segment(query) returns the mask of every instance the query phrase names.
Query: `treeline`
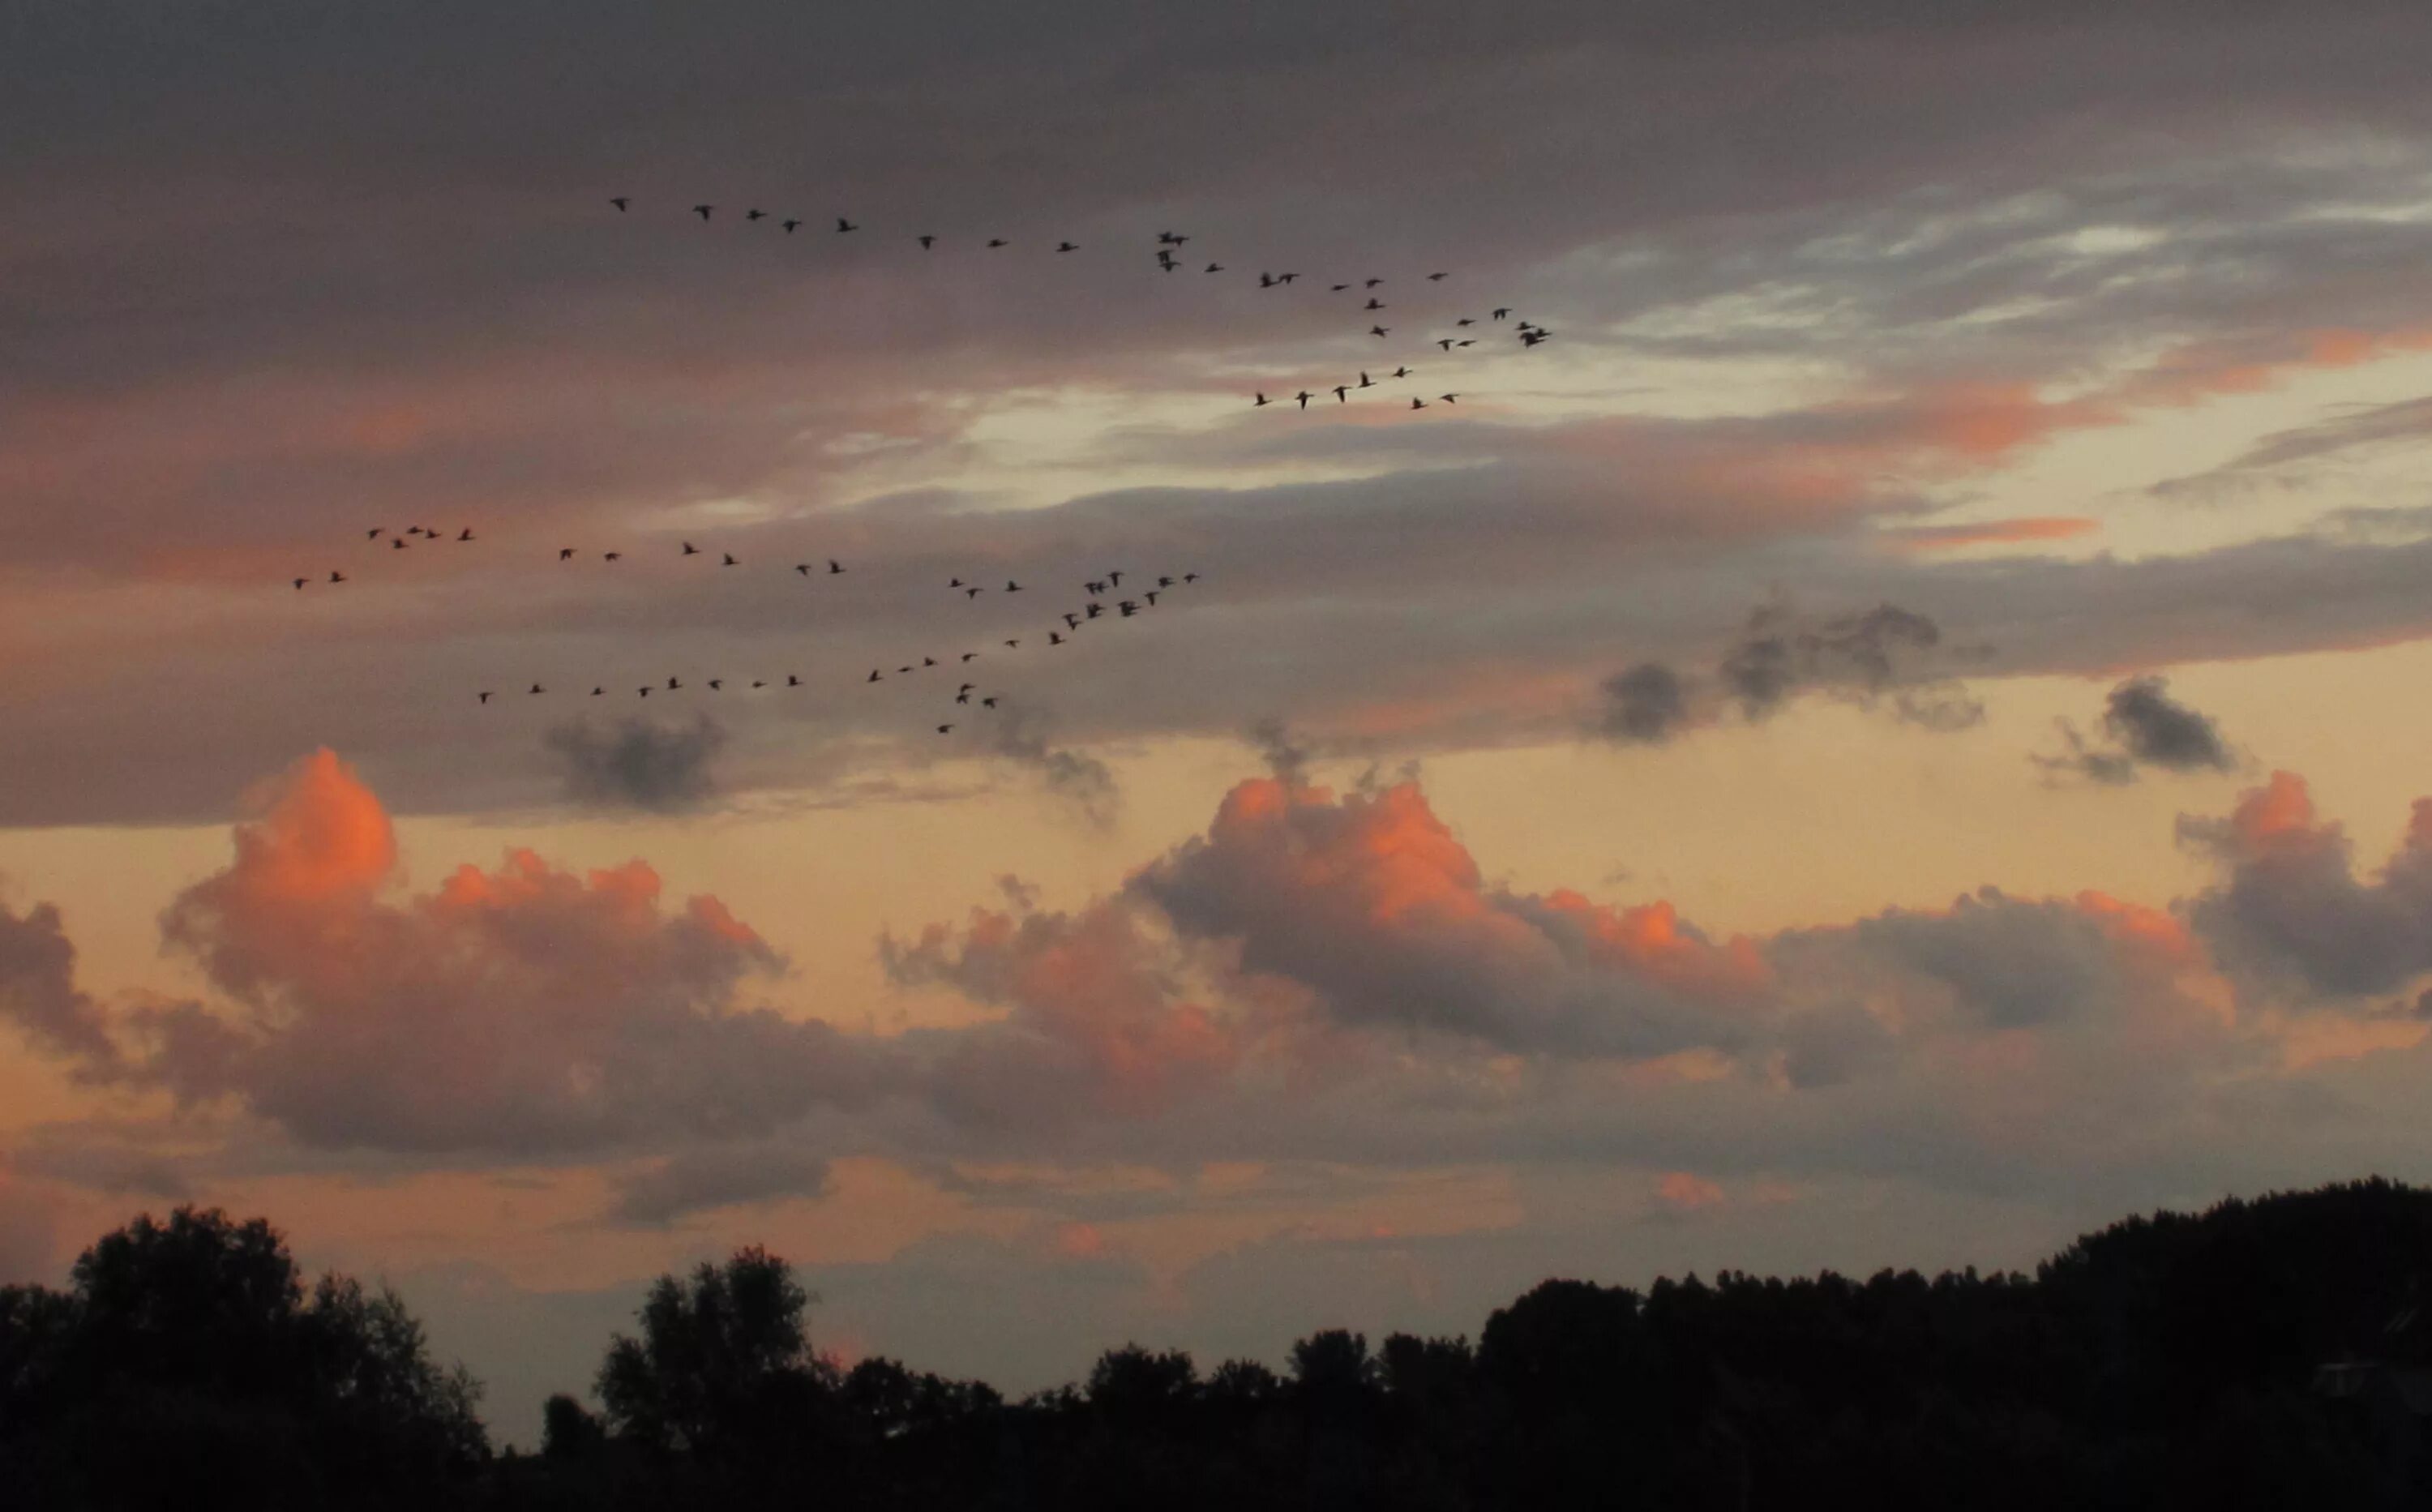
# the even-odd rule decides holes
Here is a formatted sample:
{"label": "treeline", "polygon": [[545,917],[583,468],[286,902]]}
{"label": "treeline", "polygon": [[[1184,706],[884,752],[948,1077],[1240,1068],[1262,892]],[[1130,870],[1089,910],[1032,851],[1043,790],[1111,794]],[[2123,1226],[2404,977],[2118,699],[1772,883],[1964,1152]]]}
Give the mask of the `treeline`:
{"label": "treeline", "polygon": [[[632,1334],[610,1340],[586,1403],[552,1397],[538,1454],[493,1453],[475,1415],[478,1385],[431,1363],[418,1326],[397,1300],[332,1276],[307,1286],[270,1227],[188,1209],[110,1234],[78,1260],[70,1290],[0,1289],[0,1501],[31,1508],[145,1508],[194,1502],[283,1507],[1394,1508],[2288,1508],[2425,1506],[2424,1422],[2432,1411],[2432,1323],[2415,1313],[2432,1260],[2432,1192],[2376,1180],[2114,1224],[2023,1274],[1660,1280],[1647,1290],[1550,1280],[1489,1316],[1477,1340],[1320,1331],[1292,1345],[1285,1370],[1127,1346],[1103,1353],[1084,1382],[1020,1400],[876,1358],[845,1368],[816,1352],[804,1328],[808,1296],[787,1263],[755,1249],[653,1285]],[[2369,1359],[2389,1389],[2318,1390],[2319,1368]]]}

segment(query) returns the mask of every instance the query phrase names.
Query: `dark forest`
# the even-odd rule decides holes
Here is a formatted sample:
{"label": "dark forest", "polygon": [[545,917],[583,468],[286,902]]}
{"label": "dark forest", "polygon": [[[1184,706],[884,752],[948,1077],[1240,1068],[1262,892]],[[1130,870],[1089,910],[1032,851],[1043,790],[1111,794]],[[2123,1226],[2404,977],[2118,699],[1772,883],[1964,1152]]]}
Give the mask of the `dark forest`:
{"label": "dark forest", "polygon": [[1631,1287],[1549,1279],[1485,1318],[1477,1339],[1316,1330],[1290,1346],[1283,1369],[1125,1345],[1104,1351],[1084,1381],[1021,1399],[880,1357],[841,1368],[808,1336],[809,1290],[786,1261],[755,1248],[653,1284],[630,1331],[606,1341],[587,1399],[552,1397],[539,1452],[493,1451],[478,1416],[480,1384],[435,1362],[404,1303],[341,1276],[305,1279],[272,1225],[189,1208],[135,1221],[85,1250],[66,1289],[0,1288],[0,1480],[15,1508],[189,1506],[560,1509],[704,1505],[873,1508],[1376,1507],[2389,1507],[2428,1504],[2420,1448],[2432,1400],[2432,1323],[2418,1309],[2432,1253],[2432,1192],[2377,1179],[2122,1221],[2082,1238],[2026,1273],[1684,1279]]}

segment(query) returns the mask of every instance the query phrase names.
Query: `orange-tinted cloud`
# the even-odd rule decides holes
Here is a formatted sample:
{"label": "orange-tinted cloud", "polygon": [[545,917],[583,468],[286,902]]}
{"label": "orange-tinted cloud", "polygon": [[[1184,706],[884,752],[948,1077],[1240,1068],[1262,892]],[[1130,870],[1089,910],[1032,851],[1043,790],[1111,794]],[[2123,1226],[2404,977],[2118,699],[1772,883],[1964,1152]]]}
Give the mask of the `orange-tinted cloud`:
{"label": "orange-tinted cloud", "polygon": [[1984,545],[2012,544],[2068,539],[2092,534],[2102,529],[2099,521],[2084,517],[2021,517],[1957,524],[1884,530],[1882,535],[1885,544],[1895,551],[1916,554]]}

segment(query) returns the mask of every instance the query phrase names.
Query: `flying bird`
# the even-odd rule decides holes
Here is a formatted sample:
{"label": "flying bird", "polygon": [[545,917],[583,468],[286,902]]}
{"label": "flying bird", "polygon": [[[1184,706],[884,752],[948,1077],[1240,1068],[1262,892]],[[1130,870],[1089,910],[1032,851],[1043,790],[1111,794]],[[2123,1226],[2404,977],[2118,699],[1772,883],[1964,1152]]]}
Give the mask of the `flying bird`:
{"label": "flying bird", "polygon": [[709,204],[699,204],[693,207],[693,212],[706,223],[710,219],[714,206]]}
{"label": "flying bird", "polygon": [[530,694],[537,695],[543,693],[545,689],[542,685],[535,683],[530,688]]}
{"label": "flying bird", "polygon": [[381,533],[382,527],[371,527],[367,533],[367,539],[376,539]]}
{"label": "flying bird", "polygon": [[937,665],[934,657],[924,655],[921,661],[922,668],[932,668]]}
{"label": "flying bird", "polygon": [[756,208],[747,210],[747,221],[754,221],[766,217],[767,212]]}
{"label": "flying bird", "polygon": [[1008,638],[1003,644],[1009,649],[1018,649],[1021,642],[1019,638]]}
{"label": "flying bird", "polygon": [[1192,572],[1186,572],[1183,576],[1183,583],[1188,584],[1195,583],[1198,580],[1199,574]]}
{"label": "flying bird", "polygon": [[679,679],[673,675],[667,681],[667,687],[670,690],[678,690],[682,688]]}
{"label": "flying bird", "polygon": [[1380,325],[1372,327],[1370,333],[1379,338],[1385,337],[1388,333],[1390,328],[1385,328]]}
{"label": "flying bird", "polygon": [[937,237],[931,234],[923,234],[917,237],[916,239],[924,250],[932,249]]}
{"label": "flying bird", "polygon": [[1372,289],[1381,284],[1385,280],[1380,278],[1372,277],[1363,280],[1363,287]]}
{"label": "flying bird", "polygon": [[309,580],[303,577],[298,577],[293,580],[294,587],[299,591],[306,586]]}
{"label": "flying bird", "polygon": [[1106,580],[1113,585],[1119,586],[1123,574],[1122,570],[1111,570],[1106,576]]}
{"label": "flying bird", "polygon": [[592,691],[591,696],[597,697],[604,695],[604,688],[596,686]]}
{"label": "flying bird", "polygon": [[1169,588],[1174,586],[1175,580],[1172,576],[1160,575],[1157,580],[1158,588]]}
{"label": "flying bird", "polygon": [[937,726],[937,732],[941,735],[950,734],[954,726],[951,722]]}
{"label": "flying bird", "polygon": [[786,686],[790,688],[802,686],[798,675],[789,673],[786,679]]}
{"label": "flying bird", "polygon": [[1450,338],[1443,338],[1436,343],[1444,349],[1449,351],[1455,344],[1454,340]]}
{"label": "flying bird", "polygon": [[682,543],[682,555],[699,554],[699,549],[687,540]]}
{"label": "flying bird", "polygon": [[1275,286],[1277,281],[1271,273],[1261,272],[1259,276],[1259,288],[1268,288]]}
{"label": "flying bird", "polygon": [[621,559],[621,552],[603,552],[603,560],[612,563]]}
{"label": "flying bird", "polygon": [[794,569],[798,574],[807,577],[811,571],[810,564],[795,564]]}
{"label": "flying bird", "polygon": [[575,553],[575,549],[569,548],[561,548],[558,558],[562,562],[571,560]]}
{"label": "flying bird", "polygon": [[1309,391],[1303,390],[1296,395],[1300,409],[1306,410],[1309,401],[1312,396]]}
{"label": "flying bird", "polygon": [[1546,332],[1539,331],[1523,332],[1520,338],[1524,346],[1532,347],[1546,339]]}
{"label": "flying bird", "polygon": [[882,676],[880,671],[873,669],[867,679],[868,683],[875,683],[882,680]]}
{"label": "flying bird", "polygon": [[1066,622],[1069,629],[1077,629],[1080,621],[1080,616],[1069,612],[1061,616]]}
{"label": "flying bird", "polygon": [[967,599],[974,599],[985,589],[976,586],[965,588]]}
{"label": "flying bird", "polygon": [[1436,281],[1441,280],[1447,276],[1445,272],[1435,272],[1427,275],[1427,279],[1431,281]]}
{"label": "flying bird", "polygon": [[1211,274],[1223,271],[1223,264],[1211,263],[1203,271]]}
{"label": "flying bird", "polygon": [[707,685],[710,689],[715,690],[718,690],[722,689],[722,680],[717,679],[710,679]]}
{"label": "flying bird", "polygon": [[461,543],[473,541],[475,536],[468,527],[461,530],[457,540]]}
{"label": "flying bird", "polygon": [[722,565],[728,567],[739,565],[736,559],[730,553],[722,553],[723,558]]}
{"label": "flying bird", "polygon": [[1425,401],[1413,396],[1410,401],[1410,409],[1417,410],[1427,407]]}
{"label": "flying bird", "polygon": [[1056,249],[1058,253],[1065,253],[1078,249],[1075,244],[1065,241],[1059,243]]}
{"label": "flying bird", "polygon": [[[960,655],[960,661],[965,664],[980,655],[979,652],[966,652]],[[1017,642],[1008,642],[1008,644],[1017,644]]]}
{"label": "flying bird", "polygon": [[1347,402],[1347,393],[1350,385],[1344,384],[1338,384],[1333,386],[1332,392],[1337,395],[1339,402]]}
{"label": "flying bird", "polygon": [[610,197],[609,202],[621,212],[628,211],[630,204],[629,196],[618,195]]}
{"label": "flying bird", "polygon": [[1143,596],[1147,603],[1151,606],[1155,605],[1159,596],[1157,590],[1147,590]]}
{"label": "flying bird", "polygon": [[1376,385],[1367,372],[1363,370],[1360,375],[1360,382],[1356,386],[1362,388]]}
{"label": "flying bird", "polygon": [[1498,307],[1492,311],[1492,319],[1501,321],[1507,318],[1511,313],[1509,307]]}
{"label": "flying bird", "polygon": [[394,550],[402,550],[407,549],[407,544],[402,537],[391,536],[391,545]]}
{"label": "flying bird", "polygon": [[1343,292],[1349,289],[1351,285],[1347,283],[1339,283],[1330,285],[1330,292]]}
{"label": "flying bird", "polygon": [[856,224],[842,216],[837,216],[836,229],[837,233],[846,233],[859,229]]}
{"label": "flying bird", "polygon": [[330,584],[342,584],[347,581],[343,571],[332,570],[329,575],[329,580]]}
{"label": "flying bird", "polygon": [[1065,643],[1064,637],[1061,633],[1050,631],[1050,646],[1059,646]]}
{"label": "flying bird", "polygon": [[1263,407],[1273,401],[1261,392],[1256,395],[1253,407]]}
{"label": "flying bird", "polygon": [[982,699],[982,705],[987,708],[993,708],[997,706],[998,699],[994,696],[989,696]]}
{"label": "flying bird", "polygon": [[1447,404],[1455,403],[1459,396],[1453,393],[1440,395],[1441,399]]}
{"label": "flying bird", "polygon": [[650,687],[645,686],[637,689],[638,695],[643,698],[647,698],[652,690]]}
{"label": "flying bird", "polygon": [[1385,304],[1380,300],[1371,297],[1362,308],[1369,311],[1378,311],[1386,308]]}
{"label": "flying bird", "polygon": [[1104,611],[1104,605],[1095,601],[1086,605],[1086,618],[1093,620],[1101,616]]}
{"label": "flying bird", "polygon": [[990,238],[986,245],[990,248],[998,248],[1010,245],[1006,240],[1000,238]]}
{"label": "flying bird", "polygon": [[1013,580],[1008,580],[1005,591],[1010,593],[1023,591],[1022,586]]}
{"label": "flying bird", "polygon": [[1407,366],[1398,365],[1395,370],[1390,377],[1397,379],[1412,376]]}
{"label": "flying bird", "polygon": [[948,586],[951,588],[959,588],[965,586],[959,576],[951,578]]}
{"label": "flying bird", "polygon": [[843,573],[846,569],[835,559],[828,559],[828,570],[831,575]]}
{"label": "flying bird", "polygon": [[1466,328],[1476,324],[1475,320],[1469,317],[1462,317],[1456,320],[1456,328]]}
{"label": "flying bird", "polygon": [[968,689],[957,693],[954,702],[958,705],[967,705],[971,701]]}
{"label": "flying bird", "polygon": [[492,691],[484,690],[478,694],[479,703],[485,705],[494,695]]}

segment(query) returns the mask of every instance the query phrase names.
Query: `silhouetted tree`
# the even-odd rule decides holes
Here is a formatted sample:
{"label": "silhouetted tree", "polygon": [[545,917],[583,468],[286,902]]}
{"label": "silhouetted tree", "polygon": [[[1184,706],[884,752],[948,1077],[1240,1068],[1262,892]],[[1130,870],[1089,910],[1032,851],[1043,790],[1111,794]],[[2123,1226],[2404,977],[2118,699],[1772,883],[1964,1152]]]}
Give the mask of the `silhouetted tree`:
{"label": "silhouetted tree", "polygon": [[596,1382],[609,1432],[636,1445],[713,1458],[754,1454],[768,1440],[809,1432],[814,1409],[836,1373],[810,1351],[803,1317],[811,1299],[785,1262],[754,1246],[736,1251],[723,1266],[702,1263],[686,1282],[664,1275],[652,1286],[639,1314],[641,1337],[615,1336]]}

